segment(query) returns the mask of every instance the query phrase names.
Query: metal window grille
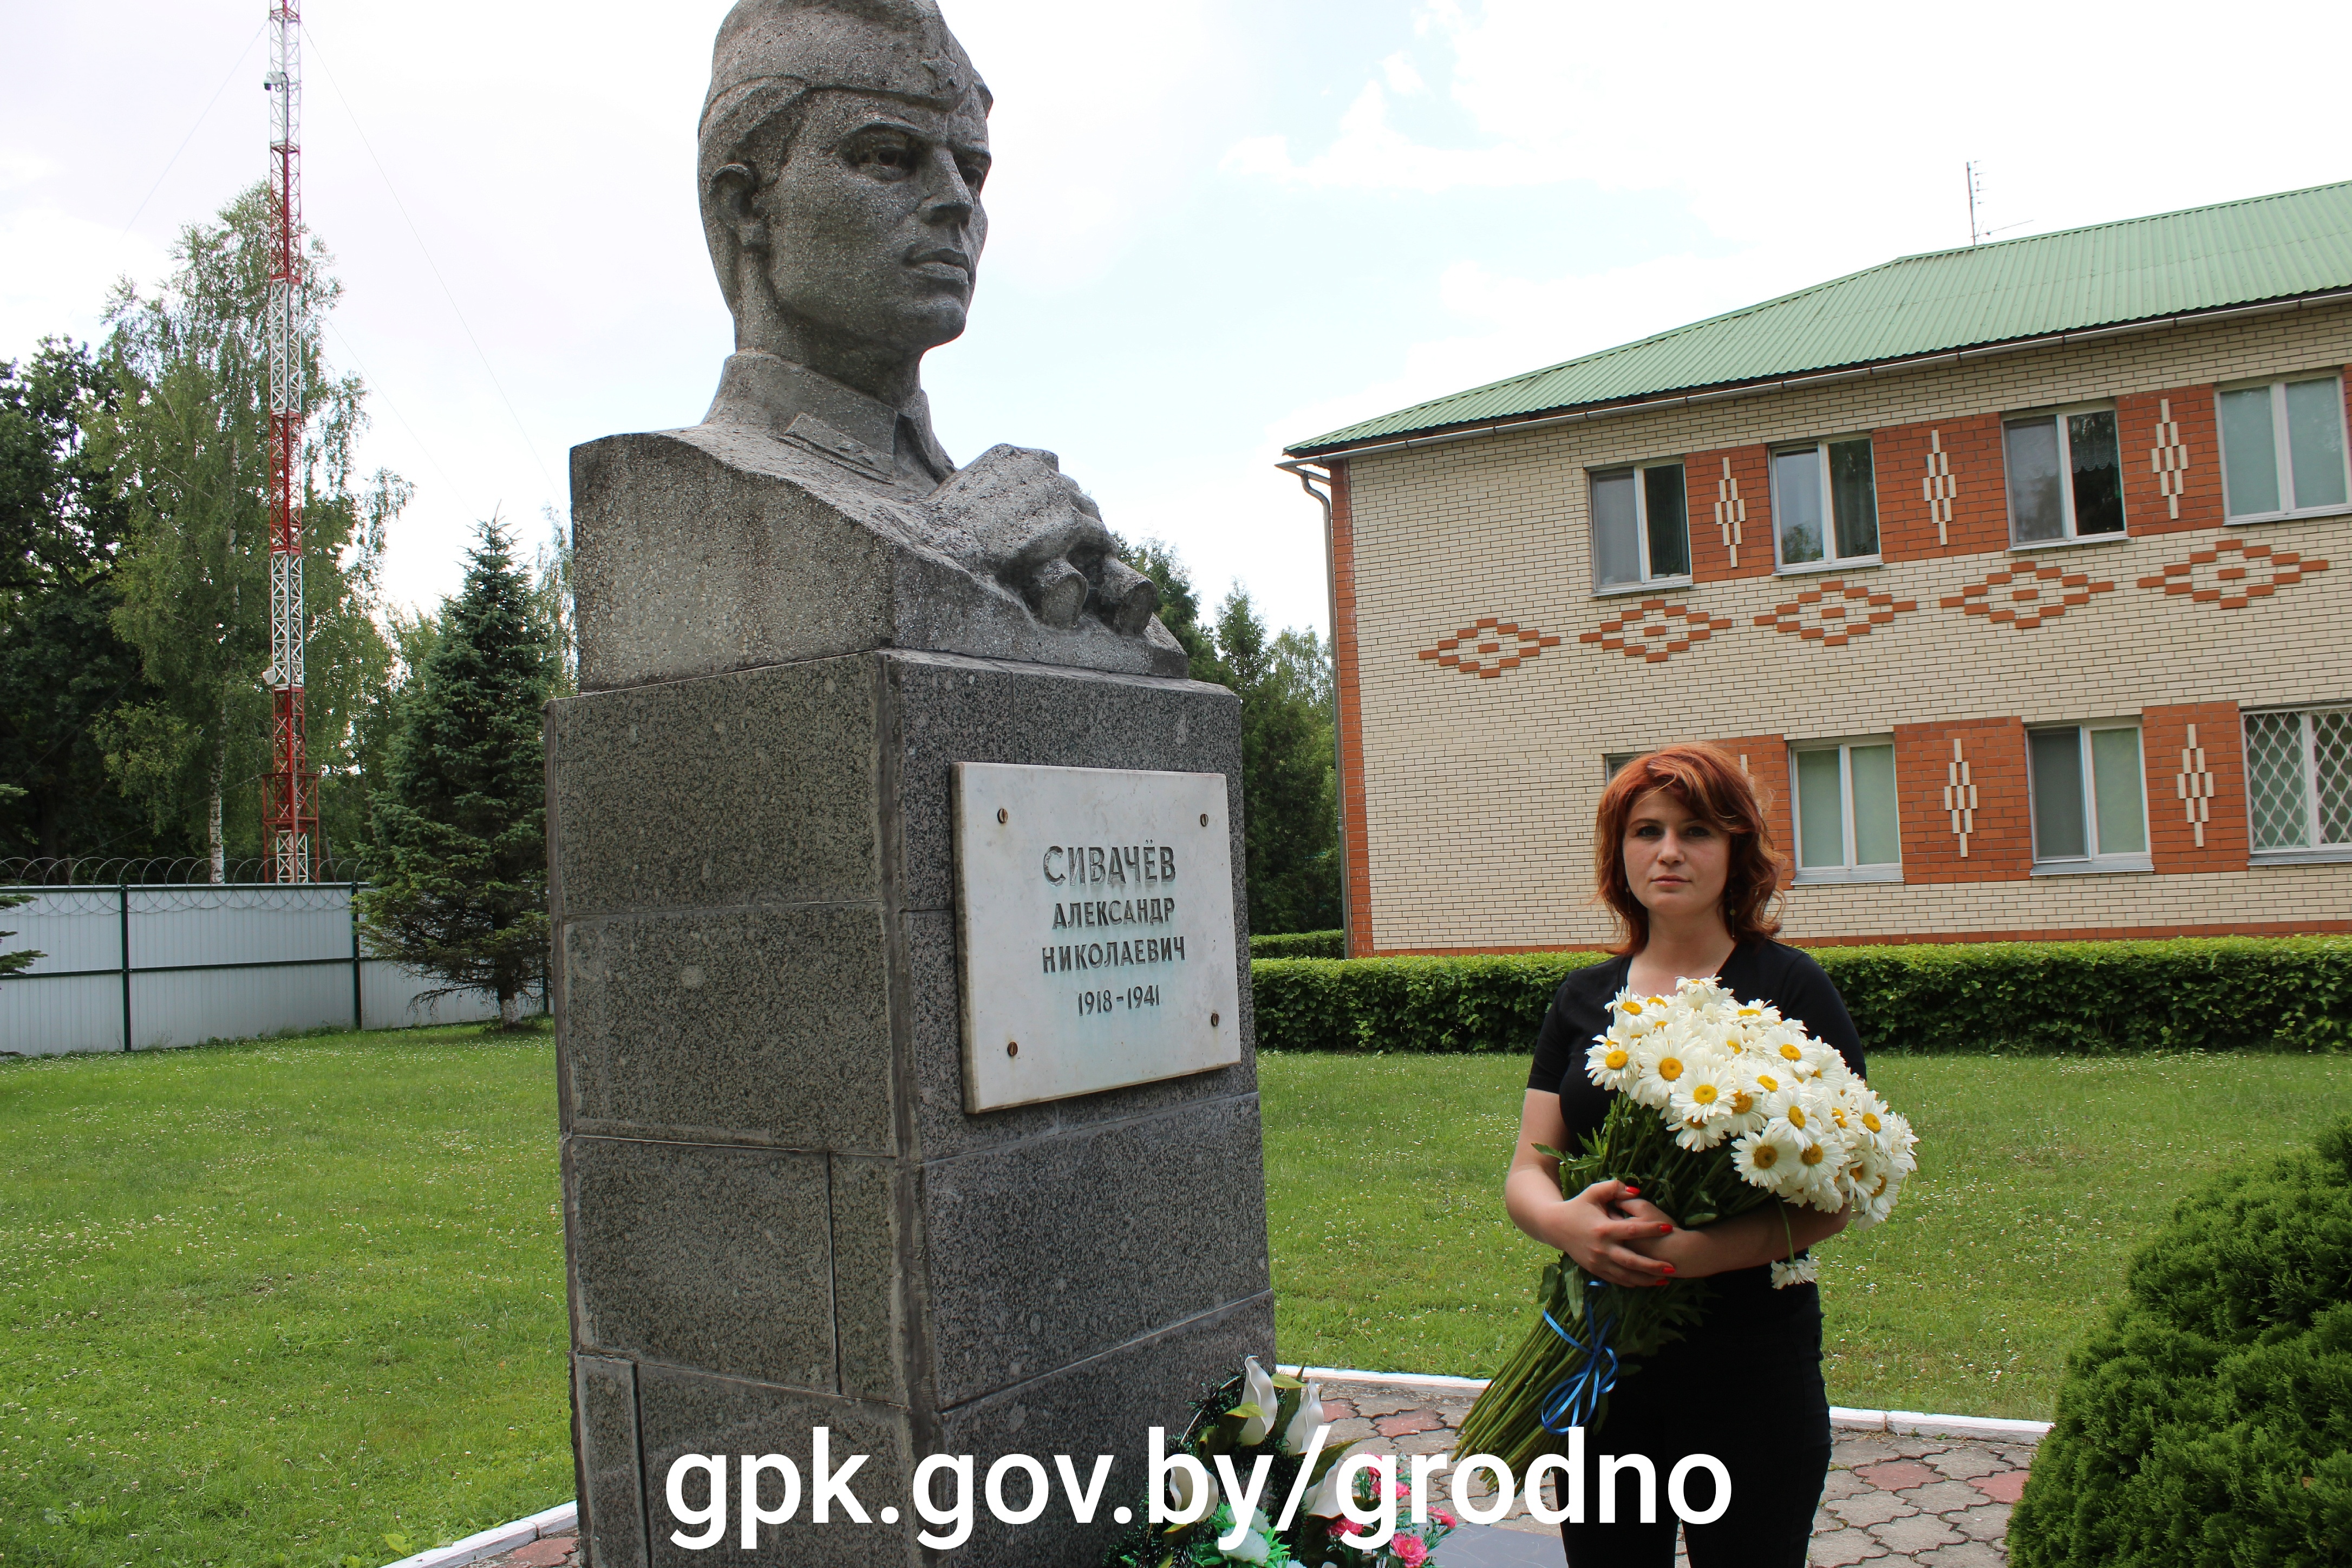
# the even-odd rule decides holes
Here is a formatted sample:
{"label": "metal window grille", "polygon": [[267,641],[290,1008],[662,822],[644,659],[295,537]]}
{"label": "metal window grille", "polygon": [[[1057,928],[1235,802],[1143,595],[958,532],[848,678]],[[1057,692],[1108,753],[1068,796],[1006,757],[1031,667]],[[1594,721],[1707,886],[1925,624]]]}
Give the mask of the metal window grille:
{"label": "metal window grille", "polygon": [[2246,730],[2252,847],[2257,850],[2352,847],[2352,710],[2255,713],[2247,716]]}

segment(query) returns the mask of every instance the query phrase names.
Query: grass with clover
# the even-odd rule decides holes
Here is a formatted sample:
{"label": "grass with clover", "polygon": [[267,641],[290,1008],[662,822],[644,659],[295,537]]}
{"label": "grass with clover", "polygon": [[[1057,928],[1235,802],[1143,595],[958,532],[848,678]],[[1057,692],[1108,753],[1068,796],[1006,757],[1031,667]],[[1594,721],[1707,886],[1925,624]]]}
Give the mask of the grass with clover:
{"label": "grass with clover", "polygon": [[370,1565],[556,1504],[573,1495],[566,1405],[552,1050],[545,1033],[510,1042],[469,1026],[0,1064],[0,1565]]}
{"label": "grass with clover", "polygon": [[[552,1053],[544,1035],[512,1043],[464,1027],[0,1064],[0,1565],[369,1565],[570,1498]],[[1918,1121],[1924,1164],[1885,1226],[1824,1248],[1832,1396],[1844,1404],[2045,1416],[2063,1355],[2116,1290],[2124,1260],[2183,1192],[2217,1168],[2294,1142],[2352,1102],[2352,1058],[2239,1056],[2102,1058],[1888,1058],[1874,1079]],[[1498,1180],[1516,1122],[1525,1062],[1499,1058],[1266,1055],[1261,1063],[1280,1352],[1290,1361],[1427,1371],[1482,1372],[1523,1331],[1538,1254],[1502,1220]]]}
{"label": "grass with clover", "polygon": [[[2352,1108],[2352,1056],[2191,1055],[2099,1058],[1884,1057],[1872,1062],[1871,1082],[1915,1121],[1921,1164],[1885,1225],[1821,1247],[1829,1394],[1839,1405],[2047,1419],[2067,1354],[2119,1293],[2126,1262],[2181,1197],[2218,1170],[2307,1142],[2316,1127]],[[1499,1194],[1525,1085],[1526,1059],[1477,1056],[1267,1054],[1260,1058],[1279,1351],[1286,1363],[1485,1375],[1525,1333],[1544,1256],[1504,1218]]]}

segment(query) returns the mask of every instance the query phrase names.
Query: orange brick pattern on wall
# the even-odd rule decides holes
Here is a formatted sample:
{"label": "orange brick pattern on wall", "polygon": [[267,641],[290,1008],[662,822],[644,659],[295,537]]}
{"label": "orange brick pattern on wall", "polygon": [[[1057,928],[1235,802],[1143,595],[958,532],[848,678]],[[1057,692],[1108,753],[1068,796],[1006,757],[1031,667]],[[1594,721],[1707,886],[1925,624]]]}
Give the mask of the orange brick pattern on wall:
{"label": "orange brick pattern on wall", "polygon": [[2117,432],[2123,467],[2126,526],[2135,536],[2183,531],[2213,527],[2223,521],[2214,387],[2202,384],[2117,397]]}
{"label": "orange brick pattern on wall", "polygon": [[2000,416],[1986,415],[1889,426],[1873,432],[1873,458],[1879,510],[1881,557],[1885,561],[1915,560],[2005,549],[2009,543]]}
{"label": "orange brick pattern on wall", "polygon": [[1685,460],[1694,582],[1704,583],[1770,575],[1777,569],[1770,515],[1769,448],[1758,445],[1691,455]]}
{"label": "orange brick pattern on wall", "polygon": [[[1909,884],[1799,883],[1787,889],[1790,940],[2298,929],[2352,916],[2352,864],[2230,864],[2188,872],[2033,877],[2018,728],[2143,715],[2166,705],[2312,706],[2352,700],[2352,516],[2339,514],[2009,552],[1995,431],[2001,412],[2171,396],[2171,390],[2246,383],[2352,361],[2352,304],[2127,334],[1350,459],[1347,500],[1348,689],[1363,742],[1347,760],[1351,894],[1381,951],[1535,949],[1603,942],[1607,918],[1588,902],[1593,807],[1605,777],[1601,758],[1690,736],[1786,736],[1794,743],[1892,735],[1899,726],[1993,722],[1958,736],[1974,797],[1964,858],[1945,803],[1952,733],[1920,730],[1898,754]],[[1983,549],[1769,576],[1769,447],[1834,431],[1937,433],[1914,473],[1896,441],[1877,469],[1897,556],[1896,485],[1921,500],[1927,449],[1949,458],[1953,530],[1979,526]],[[1593,591],[1587,472],[1681,452],[1703,580],[1686,589],[1609,595]],[[1489,616],[1565,639],[1494,679],[1415,656]],[[2209,858],[2245,817],[2236,766],[2198,720],[2215,794],[2206,805]],[[2153,855],[2176,819],[2197,851],[2172,763],[2151,751]],[[1713,512],[1726,454],[1740,479],[1742,556],[1735,578]],[[1608,620],[1643,641],[1690,643],[1664,662],[1579,640]],[[1895,614],[1835,647],[1823,607]],[[2185,506],[2208,464],[2178,398]],[[2157,487],[2152,421],[2147,449],[2125,457]],[[1980,431],[1982,463],[1967,461],[1958,434]],[[2167,497],[2134,500],[2134,531]],[[1707,639],[1676,635],[1705,616]]]}
{"label": "orange brick pattern on wall", "polygon": [[1374,952],[1362,716],[1362,698],[1349,464],[1342,460],[1329,463],[1331,503],[1331,560],[1335,624],[1332,630],[1334,672],[1342,765],[1339,783],[1345,857],[1342,894],[1348,910],[1349,957],[1368,955]]}
{"label": "orange brick pattern on wall", "polygon": [[2240,870],[2248,864],[2249,833],[2240,710],[2232,701],[2150,706],[2142,711],[2142,745],[2147,778],[2151,858],[2158,874]]}
{"label": "orange brick pattern on wall", "polygon": [[2025,731],[2019,718],[1895,725],[1897,789],[1906,884],[2022,879],[2030,876],[2032,860]]}

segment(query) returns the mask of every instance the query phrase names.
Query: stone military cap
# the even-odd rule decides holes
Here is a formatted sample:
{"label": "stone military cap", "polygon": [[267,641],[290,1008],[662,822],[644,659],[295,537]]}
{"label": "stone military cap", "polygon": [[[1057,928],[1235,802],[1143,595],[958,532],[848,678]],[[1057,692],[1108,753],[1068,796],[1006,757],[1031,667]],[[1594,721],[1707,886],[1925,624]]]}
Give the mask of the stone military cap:
{"label": "stone military cap", "polygon": [[699,145],[706,177],[759,124],[810,90],[837,89],[908,100],[950,111],[976,95],[982,115],[992,107],[992,98],[933,0],[739,0],[721,26],[715,44],[712,79],[700,122]]}

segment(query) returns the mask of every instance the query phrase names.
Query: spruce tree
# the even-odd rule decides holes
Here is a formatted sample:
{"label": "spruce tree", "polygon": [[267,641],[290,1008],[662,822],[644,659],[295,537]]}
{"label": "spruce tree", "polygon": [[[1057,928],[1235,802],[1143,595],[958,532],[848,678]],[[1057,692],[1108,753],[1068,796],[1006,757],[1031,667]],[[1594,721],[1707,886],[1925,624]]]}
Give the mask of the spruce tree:
{"label": "spruce tree", "polygon": [[397,699],[383,784],[372,795],[373,834],[368,860],[373,886],[361,895],[362,916],[377,952],[447,982],[435,995],[468,988],[495,992],[505,1027],[518,1025],[521,994],[544,979],[549,953],[541,710],[556,677],[549,634],[529,578],[514,563],[509,538],[495,518],[482,525],[459,595],[444,603],[431,649]]}

